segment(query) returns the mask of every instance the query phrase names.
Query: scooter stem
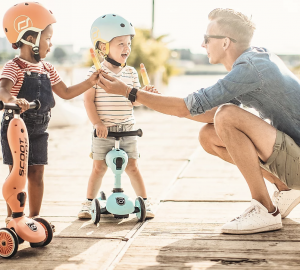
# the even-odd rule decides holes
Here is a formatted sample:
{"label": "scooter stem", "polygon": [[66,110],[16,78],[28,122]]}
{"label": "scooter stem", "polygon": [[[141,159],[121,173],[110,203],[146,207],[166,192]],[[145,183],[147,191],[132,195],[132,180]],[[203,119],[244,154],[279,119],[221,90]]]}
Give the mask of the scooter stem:
{"label": "scooter stem", "polygon": [[25,188],[27,175],[28,165],[28,136],[26,127],[24,122],[22,118],[21,119],[17,113],[14,118],[10,121],[7,134],[9,144],[13,158],[13,164],[12,171],[6,179],[3,185],[2,190],[3,196],[6,201],[10,207],[13,213],[13,217],[18,217],[23,215],[23,211],[25,206],[26,196]]}

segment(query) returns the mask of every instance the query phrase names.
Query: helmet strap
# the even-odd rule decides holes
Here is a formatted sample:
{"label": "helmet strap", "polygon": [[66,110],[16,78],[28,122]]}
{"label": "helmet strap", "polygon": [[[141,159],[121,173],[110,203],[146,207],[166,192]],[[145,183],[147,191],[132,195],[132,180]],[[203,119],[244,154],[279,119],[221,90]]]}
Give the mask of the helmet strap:
{"label": "helmet strap", "polygon": [[124,63],[122,64],[116,61],[109,57],[108,58],[109,50],[109,42],[108,42],[104,45],[106,45],[105,55],[104,56],[105,60],[115,66],[121,67],[125,67],[126,65],[126,63]]}
{"label": "helmet strap", "polygon": [[22,43],[32,46],[32,50],[34,53],[34,57],[37,62],[41,61],[40,60],[39,50],[39,46],[41,34],[41,32],[38,32],[38,36],[37,36],[35,44],[34,44],[23,39],[21,39]]}
{"label": "helmet strap", "polygon": [[115,66],[121,67],[125,67],[126,65],[126,63],[124,63],[122,64],[110,58],[106,55],[104,56],[106,57],[104,57],[106,61],[110,63]]}
{"label": "helmet strap", "polygon": [[109,53],[109,42],[108,42],[105,44],[106,48],[105,55],[108,55]]}

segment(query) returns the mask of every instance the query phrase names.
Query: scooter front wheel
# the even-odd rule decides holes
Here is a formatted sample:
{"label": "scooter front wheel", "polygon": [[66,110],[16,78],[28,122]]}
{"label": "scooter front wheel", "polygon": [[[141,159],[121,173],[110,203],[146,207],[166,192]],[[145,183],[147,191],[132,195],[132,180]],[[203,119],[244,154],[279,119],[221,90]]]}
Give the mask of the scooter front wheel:
{"label": "scooter front wheel", "polygon": [[12,230],[8,228],[1,228],[0,231],[0,256],[7,259],[10,258],[15,255],[18,249],[18,245],[19,246],[17,234]]}
{"label": "scooter front wheel", "polygon": [[100,221],[101,213],[100,203],[98,199],[96,198],[92,201],[91,210],[91,218],[93,222],[93,223],[97,225]]}
{"label": "scooter front wheel", "polygon": [[144,222],[146,217],[146,209],[144,201],[142,197],[138,196],[135,201],[135,206],[139,208],[140,211],[136,213],[136,215],[138,219],[139,222]]}
{"label": "scooter front wheel", "polygon": [[38,243],[30,243],[30,246],[34,248],[37,247],[45,246],[49,244],[52,240],[53,236],[53,231],[49,222],[46,220],[42,218],[34,218],[34,220],[40,223],[44,229],[45,231],[46,236],[42,244]]}

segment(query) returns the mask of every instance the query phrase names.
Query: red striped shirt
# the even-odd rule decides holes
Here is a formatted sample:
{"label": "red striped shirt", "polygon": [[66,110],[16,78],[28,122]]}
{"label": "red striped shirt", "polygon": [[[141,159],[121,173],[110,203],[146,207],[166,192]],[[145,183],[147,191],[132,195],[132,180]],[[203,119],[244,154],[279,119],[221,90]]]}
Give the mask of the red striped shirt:
{"label": "red striped shirt", "polygon": [[13,82],[13,86],[11,90],[11,94],[16,97],[17,97],[18,94],[20,90],[24,80],[24,73],[28,70],[31,72],[37,72],[35,73],[45,74],[49,73],[50,76],[51,86],[55,85],[61,81],[61,79],[53,65],[47,62],[43,62],[46,66],[47,64],[48,72],[45,68],[42,62],[40,61],[39,63],[35,64],[31,63],[20,58],[19,59],[27,65],[27,68],[23,69],[20,68],[17,63],[16,63],[12,60],[8,61],[4,66],[3,68],[0,76],[0,80],[4,78],[11,80]]}

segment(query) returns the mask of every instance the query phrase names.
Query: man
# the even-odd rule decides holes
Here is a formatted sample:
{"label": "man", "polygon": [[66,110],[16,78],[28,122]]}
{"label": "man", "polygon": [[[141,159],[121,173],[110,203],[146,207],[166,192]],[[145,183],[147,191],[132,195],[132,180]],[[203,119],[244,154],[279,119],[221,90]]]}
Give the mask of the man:
{"label": "man", "polygon": [[[206,50],[211,64],[222,63],[229,72],[225,77],[212,86],[190,94],[184,99],[173,97],[169,97],[134,89],[129,89],[121,82],[103,73],[100,77],[102,87],[109,93],[120,94],[162,113],[190,118],[196,121],[207,123],[200,131],[199,141],[206,151],[236,165],[243,175],[247,182],[252,196],[251,205],[241,216],[223,225],[222,233],[244,234],[276,230],[282,227],[281,219],[287,216],[290,212],[300,201],[300,191],[291,188],[300,189],[299,163],[300,155],[300,114],[299,106],[300,102],[300,82],[287,68],[277,56],[262,48],[249,47],[255,28],[254,24],[245,15],[230,9],[215,9],[208,16],[210,21],[202,45]],[[263,177],[276,185],[277,189],[272,202],[268,193]],[[242,104],[256,109],[259,113],[261,118],[239,107],[233,104]],[[270,124],[260,118],[271,120]]]}

